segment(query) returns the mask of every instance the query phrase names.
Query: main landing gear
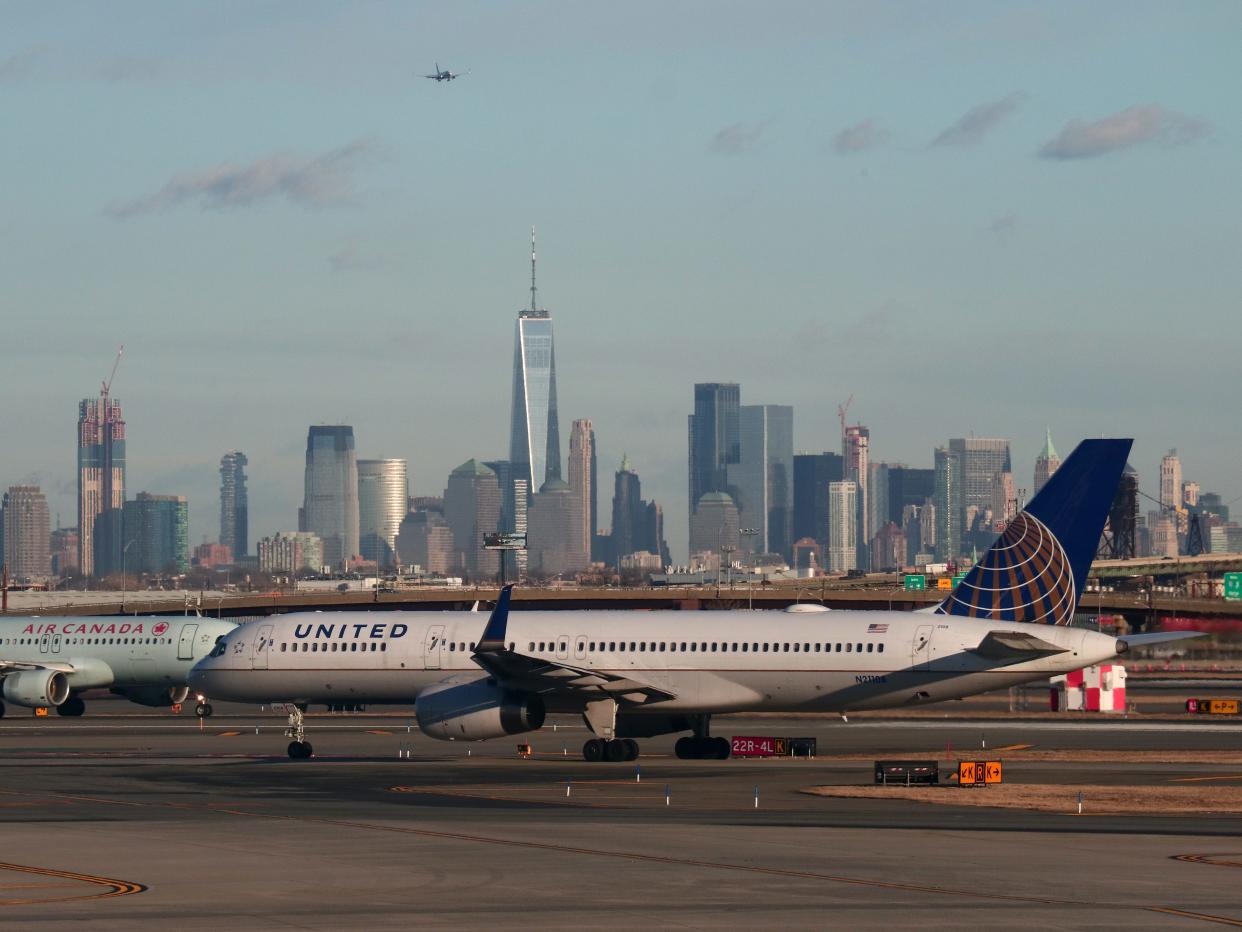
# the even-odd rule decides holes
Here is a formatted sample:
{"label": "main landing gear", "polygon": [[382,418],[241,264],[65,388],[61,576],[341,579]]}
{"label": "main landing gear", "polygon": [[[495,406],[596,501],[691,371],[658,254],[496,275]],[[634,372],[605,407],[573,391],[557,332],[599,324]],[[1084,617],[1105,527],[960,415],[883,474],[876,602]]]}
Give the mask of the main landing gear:
{"label": "main landing gear", "polygon": [[79,696],[71,696],[56,708],[57,714],[61,716],[70,717],[79,717],[83,715],[85,711],[85,703]]}
{"label": "main landing gear", "polygon": [[638,743],[632,739],[622,739],[604,740],[597,738],[591,738],[583,745],[583,759],[589,762],[607,761],[612,762],[622,762],[636,760],[639,756],[640,751]]}
{"label": "main landing gear", "polygon": [[295,704],[290,712],[285,736],[293,739],[288,746],[288,756],[292,759],[309,759],[313,754],[313,749],[311,744],[305,740],[304,714],[307,708],[306,704]]}
{"label": "main landing gear", "polygon": [[704,759],[727,760],[731,754],[731,744],[727,739],[720,737],[714,738],[710,737],[710,715],[696,716],[694,723],[694,735],[680,738],[674,745],[675,755],[680,759]]}

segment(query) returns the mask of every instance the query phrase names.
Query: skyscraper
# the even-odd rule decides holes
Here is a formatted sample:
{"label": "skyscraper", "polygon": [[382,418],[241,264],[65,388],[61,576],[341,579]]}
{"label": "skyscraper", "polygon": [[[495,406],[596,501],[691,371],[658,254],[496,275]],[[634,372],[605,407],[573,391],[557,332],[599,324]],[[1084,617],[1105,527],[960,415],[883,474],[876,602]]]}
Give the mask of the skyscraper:
{"label": "skyscraper", "polygon": [[934,523],[935,555],[938,561],[954,560],[961,552],[962,530],[962,470],[961,455],[951,449],[942,447],[935,450],[934,459]]}
{"label": "skyscraper", "polygon": [[409,494],[407,460],[396,458],[357,460],[360,554],[364,559],[375,561],[380,568],[391,568],[395,562],[397,535],[408,508]]}
{"label": "skyscraper", "polygon": [[535,276],[536,259],[534,233],[532,228],[530,307],[521,311],[516,322],[509,461],[513,464],[514,479],[526,479],[528,490],[540,488],[548,479],[561,479],[561,468],[556,386],[556,373],[552,321],[548,312],[537,307]]}
{"label": "skyscraper", "polygon": [[1061,461],[1052,443],[1050,428],[1047,428],[1045,444],[1036,460],[1034,470],[1033,494],[1037,494],[1059,466]]}
{"label": "skyscraper", "polygon": [[[121,511],[125,498],[126,427],[119,400],[110,397],[106,390],[97,397],[80,401],[77,435],[78,522],[79,532],[79,571],[86,576],[113,572],[119,562],[121,543]],[[96,567],[97,555],[104,557],[105,566]]]}
{"label": "skyscraper", "polygon": [[628,456],[624,456],[621,465],[615,475],[612,505],[612,527],[611,540],[615,565],[619,565],[620,559],[634,552],[646,549],[643,531],[646,520],[645,505],[641,498],[641,484],[638,474],[632,469]]}
{"label": "skyscraper", "polygon": [[9,488],[3,497],[3,536],[2,557],[11,577],[18,580],[48,577],[51,573],[50,534],[50,515],[46,497],[37,485],[17,485]]}
{"label": "skyscraper", "polygon": [[915,468],[894,464],[888,466],[888,503],[887,520],[902,525],[908,506],[920,507],[934,496],[935,488],[935,474],[932,468]]}
{"label": "skyscraper", "polygon": [[726,467],[727,486],[738,507],[743,551],[748,556],[764,553],[787,554],[791,529],[793,452],[793,407],[780,405],[739,405],[738,421],[739,441],[739,461]]}
{"label": "skyscraper", "polygon": [[961,500],[964,511],[963,528],[968,527],[978,511],[990,507],[993,482],[996,473],[1012,472],[1009,441],[1004,438],[965,438],[949,439],[949,449],[958,454],[961,465]]}
{"label": "skyscraper", "polygon": [[810,538],[818,544],[821,554],[826,553],[828,546],[828,497],[829,483],[843,480],[843,458],[837,453],[826,452],[821,454],[798,454],[793,457],[794,482],[793,501],[793,526],[792,535],[795,540]]}
{"label": "skyscraper", "polygon": [[828,572],[846,572],[857,568],[858,520],[857,484],[852,479],[829,483],[829,544],[826,565]]}
{"label": "skyscraper", "polygon": [[472,458],[455,469],[450,474],[444,496],[444,514],[452,532],[459,563],[473,582],[487,581],[495,578],[499,571],[498,551],[488,550],[484,547],[484,535],[497,531],[501,513],[501,495],[495,472]]}
{"label": "skyscraper", "polygon": [[322,540],[324,564],[337,569],[360,554],[358,476],[353,429],[349,426],[310,426],[308,436],[305,463],[304,502],[299,530],[314,532]]}
{"label": "skyscraper", "polygon": [[694,385],[694,413],[688,416],[689,450],[689,510],[692,517],[700,499],[706,493],[727,491],[727,467],[740,462],[740,426],[739,422],[740,386],[735,383],[699,383]]}
{"label": "skyscraper", "polygon": [[721,492],[709,492],[701,496],[698,509],[691,518],[689,531],[691,562],[696,554],[705,553],[716,554],[722,566],[732,563],[739,545],[739,520],[736,505],[728,494]]}
{"label": "skyscraper", "polygon": [[844,479],[856,483],[856,503],[858,510],[856,533],[858,555],[853,568],[866,567],[866,545],[871,536],[869,500],[870,460],[870,433],[868,427],[859,424],[846,427],[842,442],[842,454],[844,462]]}
{"label": "skyscraper", "polygon": [[586,539],[579,533],[584,524],[583,503],[570,485],[562,480],[550,478],[532,499],[528,513],[528,565],[531,573],[542,576],[571,575],[586,569],[589,563],[589,552]]}
{"label": "skyscraper", "polygon": [[575,553],[580,550],[589,562],[593,537],[594,465],[595,458],[593,444],[594,433],[590,419],[574,420],[570,436],[568,466],[569,484],[576,502],[576,508],[581,520],[571,532],[572,538],[571,543]]}
{"label": "skyscraper", "polygon": [[227,453],[221,458],[220,469],[221,484],[220,491],[220,543],[230,548],[234,560],[240,559],[248,553],[248,500],[245,469],[248,462],[244,453],[234,450]]}
{"label": "skyscraper", "polygon": [[188,503],[184,496],[155,494],[140,492],[134,499],[124,503],[124,562],[123,573],[142,573],[187,572],[189,564]]}
{"label": "skyscraper", "polygon": [[1160,466],[1160,505],[1165,512],[1179,511],[1182,505],[1182,468],[1176,449],[1170,449],[1168,453],[1162,458]]}

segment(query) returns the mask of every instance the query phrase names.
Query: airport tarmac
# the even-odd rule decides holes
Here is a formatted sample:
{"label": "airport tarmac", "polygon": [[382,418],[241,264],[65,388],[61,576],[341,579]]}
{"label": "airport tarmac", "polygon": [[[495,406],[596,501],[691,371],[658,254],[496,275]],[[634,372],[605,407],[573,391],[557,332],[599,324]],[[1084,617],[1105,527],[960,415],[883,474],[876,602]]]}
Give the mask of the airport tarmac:
{"label": "airport tarmac", "polygon": [[[1133,815],[1075,815],[1077,787],[1103,784],[1143,789],[1173,784],[1242,787],[1242,724],[1233,722],[896,719],[718,718],[716,734],[815,736],[820,748],[816,760],[677,761],[671,738],[647,740],[635,764],[587,764],[577,756],[586,731],[569,717],[531,736],[532,760],[517,758],[518,737],[472,745],[434,742],[419,735],[409,710],[308,717],[315,760],[287,760],[280,715],[224,705],[207,721],[103,701],[83,719],[0,719],[0,924],[14,929],[77,922],[88,928],[274,929],[548,927],[890,926],[1100,929],[1242,927],[1242,815],[1156,815],[1137,803]],[[830,799],[800,792],[809,786],[870,784],[872,757],[1000,757],[1007,782],[1065,786],[1065,813],[1040,813],[884,799]],[[1104,762],[1076,760],[1085,749],[1135,752]],[[1067,751],[1068,760],[1023,760],[1035,751]],[[943,787],[936,794],[985,792]]]}

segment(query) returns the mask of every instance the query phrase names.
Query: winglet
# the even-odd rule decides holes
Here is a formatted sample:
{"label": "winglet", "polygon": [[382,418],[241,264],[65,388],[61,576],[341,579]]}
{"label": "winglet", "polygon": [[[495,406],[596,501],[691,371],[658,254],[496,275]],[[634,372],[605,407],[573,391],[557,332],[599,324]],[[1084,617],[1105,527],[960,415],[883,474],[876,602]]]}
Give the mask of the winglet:
{"label": "winglet", "polygon": [[475,653],[504,649],[507,631],[507,621],[513,584],[507,584],[502,588],[500,596],[490,615],[481,638],[476,649]]}

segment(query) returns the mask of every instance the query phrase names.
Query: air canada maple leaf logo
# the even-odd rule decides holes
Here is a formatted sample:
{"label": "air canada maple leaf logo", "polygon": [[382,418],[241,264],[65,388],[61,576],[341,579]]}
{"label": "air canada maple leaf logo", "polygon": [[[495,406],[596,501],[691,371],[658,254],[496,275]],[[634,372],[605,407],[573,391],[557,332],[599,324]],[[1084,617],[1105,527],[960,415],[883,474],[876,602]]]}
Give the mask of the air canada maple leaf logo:
{"label": "air canada maple leaf logo", "polygon": [[164,635],[167,631],[169,627],[168,623],[164,622],[156,623],[151,630],[153,635],[158,637]]}

